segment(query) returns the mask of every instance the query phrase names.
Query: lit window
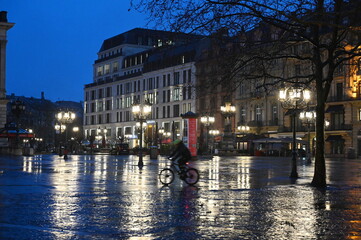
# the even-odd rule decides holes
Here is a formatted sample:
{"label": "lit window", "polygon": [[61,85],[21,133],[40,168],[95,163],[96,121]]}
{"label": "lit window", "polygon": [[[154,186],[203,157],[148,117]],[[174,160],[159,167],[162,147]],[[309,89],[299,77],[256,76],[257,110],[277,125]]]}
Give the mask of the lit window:
{"label": "lit window", "polygon": [[97,76],[99,76],[103,75],[103,66],[98,66],[97,71]]}
{"label": "lit window", "polygon": [[173,100],[175,101],[179,101],[180,99],[180,89],[179,88],[175,88],[173,92]]}
{"label": "lit window", "polygon": [[105,74],[109,74],[110,72],[110,64],[107,64],[104,66]]}
{"label": "lit window", "polygon": [[117,72],[118,70],[118,62],[113,62],[113,72]]}

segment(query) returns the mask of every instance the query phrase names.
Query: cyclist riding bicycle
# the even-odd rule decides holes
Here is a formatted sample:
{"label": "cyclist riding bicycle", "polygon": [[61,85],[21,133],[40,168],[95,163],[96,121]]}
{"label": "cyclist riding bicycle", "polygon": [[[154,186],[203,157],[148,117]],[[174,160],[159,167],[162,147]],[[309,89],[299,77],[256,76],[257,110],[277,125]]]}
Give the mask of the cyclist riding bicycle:
{"label": "cyclist riding bicycle", "polygon": [[177,169],[177,171],[181,170],[183,171],[186,164],[191,158],[191,153],[187,147],[185,145],[180,139],[176,139],[173,143],[176,147],[169,157],[169,159],[173,159],[171,160],[175,162],[175,165],[176,169],[179,165],[179,169]]}

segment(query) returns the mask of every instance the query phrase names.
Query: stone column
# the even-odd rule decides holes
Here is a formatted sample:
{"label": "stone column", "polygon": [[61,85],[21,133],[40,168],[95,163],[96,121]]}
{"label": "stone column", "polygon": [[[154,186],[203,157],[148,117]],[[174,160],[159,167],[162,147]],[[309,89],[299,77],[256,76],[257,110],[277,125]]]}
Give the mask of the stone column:
{"label": "stone column", "polygon": [[[6,69],[6,53],[7,35],[7,31],[14,26],[14,23],[9,23],[7,20],[7,12],[5,11],[0,11],[0,128],[3,128],[6,122],[6,105],[8,101],[7,102],[6,95],[6,73],[5,75]],[[0,148],[3,143],[5,142],[0,139]]]}

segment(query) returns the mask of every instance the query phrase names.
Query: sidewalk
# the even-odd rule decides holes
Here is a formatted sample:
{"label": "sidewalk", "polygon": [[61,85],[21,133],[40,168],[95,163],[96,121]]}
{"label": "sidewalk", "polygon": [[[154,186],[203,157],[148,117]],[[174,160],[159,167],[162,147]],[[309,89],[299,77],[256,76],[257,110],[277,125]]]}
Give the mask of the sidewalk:
{"label": "sidewalk", "polygon": [[163,156],[156,160],[144,159],[145,166],[140,170],[137,165],[139,159],[135,156],[71,155],[67,161],[55,155],[39,155],[31,157],[8,157],[0,156],[0,239],[138,239],[222,239],[361,239],[361,165],[358,160],[342,159],[327,159],[327,169],[329,186],[324,192],[309,186],[313,175],[313,166],[299,160],[298,171],[300,178],[293,184],[288,177],[291,167],[289,158],[250,157],[249,156],[201,158],[191,164],[201,172],[201,181],[194,187],[187,186],[178,179],[170,186],[162,186],[157,178],[158,171],[167,165],[167,161]]}

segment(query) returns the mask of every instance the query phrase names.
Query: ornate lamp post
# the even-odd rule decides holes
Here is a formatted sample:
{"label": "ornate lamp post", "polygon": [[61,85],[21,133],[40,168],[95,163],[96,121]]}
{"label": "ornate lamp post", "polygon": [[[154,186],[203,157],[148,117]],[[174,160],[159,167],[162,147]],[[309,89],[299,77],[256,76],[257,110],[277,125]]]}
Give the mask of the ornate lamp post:
{"label": "ornate lamp post", "polygon": [[134,104],[132,107],[132,111],[134,118],[134,119],[140,123],[140,136],[139,141],[140,139],[139,148],[140,146],[139,157],[138,166],[141,167],[145,166],[144,165],[143,160],[142,146],[143,138],[143,125],[146,121],[149,116],[151,112],[151,106],[148,101],[144,101],[146,102],[143,104]]}
{"label": "ornate lamp post", "polygon": [[[244,136],[245,136],[247,132],[251,131],[250,130],[250,127],[246,125],[241,125],[237,127],[237,130],[241,132],[243,137]],[[244,141],[242,141],[242,149],[244,152],[245,148],[244,145]]]}
{"label": "ornate lamp post", "polygon": [[163,135],[165,131],[164,128],[159,128],[158,132],[159,134],[159,144],[160,152],[162,149],[162,141]]}
{"label": "ornate lamp post", "polygon": [[231,123],[230,118],[234,115],[236,111],[236,107],[231,104],[230,102],[226,102],[224,106],[223,107],[222,105],[220,109],[226,120],[225,131],[226,132],[231,132]]}
{"label": "ornate lamp post", "polygon": [[310,128],[311,124],[315,121],[316,115],[316,113],[317,112],[308,110],[309,111],[304,111],[300,113],[300,119],[306,124],[308,132],[308,136],[307,153],[307,162],[311,162],[311,150],[310,133]]}
{"label": "ornate lamp post", "polygon": [[68,149],[67,148],[67,131],[66,124],[70,124],[71,123],[75,120],[76,116],[77,115],[73,112],[69,111],[61,111],[56,114],[56,118],[60,124],[59,126],[60,134],[61,134],[62,127],[63,129],[64,127],[65,135],[65,146],[64,155],[64,159],[66,159],[68,158],[67,153]]}
{"label": "ornate lamp post", "polygon": [[21,101],[18,98],[17,100],[11,103],[11,110],[14,115],[15,115],[16,121],[16,136],[15,145],[15,149],[19,149],[20,148],[19,143],[20,145],[19,134],[19,128],[20,116],[25,110],[25,104]]}
{"label": "ornate lamp post", "polygon": [[282,87],[279,91],[279,100],[283,108],[287,109],[292,110],[293,137],[292,150],[292,170],[289,178],[298,178],[297,167],[297,163],[296,140],[296,110],[302,109],[306,107],[311,98],[311,91],[303,87],[298,84],[293,85],[295,86],[286,87]]}
{"label": "ornate lamp post", "polygon": [[225,118],[225,125],[224,132],[222,140],[222,147],[220,148],[227,149],[234,149],[234,137],[232,133],[232,129],[231,118],[235,113],[236,111],[236,107],[231,104],[230,102],[226,102],[225,105],[220,108],[222,114]]}
{"label": "ornate lamp post", "polygon": [[208,137],[209,129],[210,125],[214,123],[215,122],[215,118],[213,116],[205,115],[201,117],[201,122],[206,128],[206,139],[205,143],[207,147],[206,150],[206,152],[207,154],[209,149],[208,144]]}
{"label": "ornate lamp post", "polygon": [[97,130],[97,134],[99,135],[98,140],[102,140],[102,147],[104,148],[106,144],[106,135],[108,130],[106,128],[102,129],[99,127]]}
{"label": "ornate lamp post", "polygon": [[212,141],[213,145],[212,148],[213,146],[213,152],[215,148],[215,141],[214,137],[220,134],[219,130],[209,130],[209,134],[213,136],[213,143]]}

